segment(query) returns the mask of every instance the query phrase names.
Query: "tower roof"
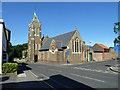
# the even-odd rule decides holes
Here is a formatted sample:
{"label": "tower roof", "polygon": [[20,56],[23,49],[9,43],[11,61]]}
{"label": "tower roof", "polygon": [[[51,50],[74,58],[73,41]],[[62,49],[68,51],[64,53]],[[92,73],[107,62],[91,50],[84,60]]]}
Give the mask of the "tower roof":
{"label": "tower roof", "polygon": [[34,12],[34,15],[32,19],[32,22],[39,22],[38,18],[37,17],[36,12]]}

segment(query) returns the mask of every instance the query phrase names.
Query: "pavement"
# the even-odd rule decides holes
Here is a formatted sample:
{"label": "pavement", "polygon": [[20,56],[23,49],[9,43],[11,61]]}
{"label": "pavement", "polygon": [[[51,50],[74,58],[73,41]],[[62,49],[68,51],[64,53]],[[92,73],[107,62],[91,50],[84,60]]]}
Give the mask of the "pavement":
{"label": "pavement", "polygon": [[110,67],[109,66],[109,70],[110,70],[116,73],[120,73],[120,59],[118,59],[117,62],[116,66],[115,64]]}

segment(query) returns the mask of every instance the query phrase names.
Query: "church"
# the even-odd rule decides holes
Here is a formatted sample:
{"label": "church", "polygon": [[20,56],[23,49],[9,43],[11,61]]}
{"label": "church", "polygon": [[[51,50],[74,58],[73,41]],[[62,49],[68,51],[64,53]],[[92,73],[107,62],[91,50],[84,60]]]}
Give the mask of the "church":
{"label": "church", "polygon": [[85,46],[85,42],[82,39],[77,29],[77,26],[75,30],[59,35],[58,36],[50,37],[49,36],[41,37],[41,24],[38,19],[36,14],[34,11],[34,15],[31,22],[29,24],[28,42],[28,59],[29,61],[34,63],[35,62],[43,61],[50,62],[59,62],[68,63],[77,62],[92,61],[93,59],[93,50]]}

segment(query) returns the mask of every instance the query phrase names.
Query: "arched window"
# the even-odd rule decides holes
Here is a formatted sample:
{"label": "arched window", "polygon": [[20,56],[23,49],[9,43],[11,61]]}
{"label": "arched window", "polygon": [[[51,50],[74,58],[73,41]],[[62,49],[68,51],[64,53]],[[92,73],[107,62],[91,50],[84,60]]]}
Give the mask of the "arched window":
{"label": "arched window", "polygon": [[86,60],[86,49],[84,52],[85,58]]}
{"label": "arched window", "polygon": [[82,45],[80,40],[79,44],[80,42],[79,46],[80,44],[79,48],[80,46],[80,53],[82,50]]}
{"label": "arched window", "polygon": [[72,52],[74,52],[74,40],[72,40]]}
{"label": "arched window", "polygon": [[35,44],[35,50],[37,50],[37,44]]}
{"label": "arched window", "polygon": [[74,39],[76,40],[72,40],[72,52],[80,52],[79,47],[79,38]]}
{"label": "arched window", "polygon": [[36,28],[34,28],[34,36],[36,36]]}
{"label": "arched window", "polygon": [[75,42],[75,53],[76,51],[76,40]]}
{"label": "arched window", "polygon": [[79,52],[79,39],[77,37],[75,40],[75,52]]}
{"label": "arched window", "polygon": [[79,52],[79,39],[77,37],[76,42],[76,52]]}
{"label": "arched window", "polygon": [[37,36],[39,36],[39,28],[37,28]]}

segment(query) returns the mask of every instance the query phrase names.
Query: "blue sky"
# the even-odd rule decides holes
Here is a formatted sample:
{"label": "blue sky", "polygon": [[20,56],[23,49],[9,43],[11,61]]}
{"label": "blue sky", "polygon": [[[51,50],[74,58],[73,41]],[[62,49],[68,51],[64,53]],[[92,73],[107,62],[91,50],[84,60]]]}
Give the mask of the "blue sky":
{"label": "blue sky", "polygon": [[[113,45],[114,38],[118,35],[115,35],[113,31],[114,23],[118,21],[118,3],[116,2],[72,2],[68,3],[62,2],[57,3],[49,2],[30,2],[32,3],[25,2],[17,3],[9,2],[11,3],[5,2],[7,3],[3,2],[2,5],[2,17],[4,20],[6,27],[11,30],[11,41],[13,45],[21,44],[23,43],[27,43],[28,39],[28,25],[29,23],[32,19],[34,12],[35,11],[37,15],[39,20],[42,24],[41,28],[42,32],[42,35],[47,35],[50,37],[51,37],[68,32],[75,30],[75,25],[77,25],[78,30],[83,41],[84,41],[89,45],[93,45],[96,43],[101,43],[109,47],[113,46],[114,44]],[[92,43],[91,44],[88,42],[92,41]],[[16,38],[16,40],[13,39]]]}

